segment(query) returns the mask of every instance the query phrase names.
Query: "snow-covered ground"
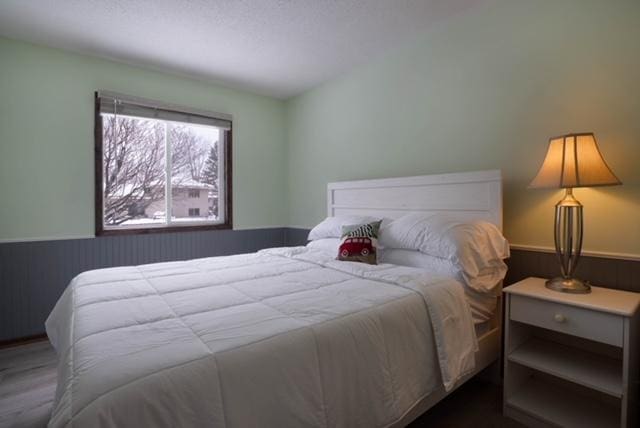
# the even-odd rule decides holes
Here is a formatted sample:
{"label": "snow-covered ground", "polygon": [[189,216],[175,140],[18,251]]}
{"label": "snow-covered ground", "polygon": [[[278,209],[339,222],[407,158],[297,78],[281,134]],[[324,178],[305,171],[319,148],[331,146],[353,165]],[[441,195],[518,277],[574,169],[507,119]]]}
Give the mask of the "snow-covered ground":
{"label": "snow-covered ground", "polygon": [[213,222],[219,220],[218,218],[213,216],[208,216],[210,217],[190,217],[172,218],[172,223],[181,222],[202,222],[200,221],[209,222]]}
{"label": "snow-covered ground", "polygon": [[161,218],[156,219],[150,218],[139,218],[135,219],[131,219],[119,224],[124,226],[131,225],[152,224],[161,224],[165,223],[165,220]]}
{"label": "snow-covered ground", "polygon": [[[137,218],[135,219],[131,219],[121,223],[121,226],[141,225],[152,224],[165,224],[165,218]],[[214,222],[220,220],[214,216],[210,216],[208,217],[183,217],[179,218],[173,217],[171,220],[172,223],[182,223],[189,222],[187,223],[200,222]]]}

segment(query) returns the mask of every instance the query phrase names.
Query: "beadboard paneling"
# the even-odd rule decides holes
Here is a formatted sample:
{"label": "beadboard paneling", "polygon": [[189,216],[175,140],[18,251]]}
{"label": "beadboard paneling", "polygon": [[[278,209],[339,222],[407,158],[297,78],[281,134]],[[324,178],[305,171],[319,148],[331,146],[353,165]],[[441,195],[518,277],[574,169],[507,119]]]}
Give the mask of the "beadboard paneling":
{"label": "beadboard paneling", "polygon": [[[235,231],[231,230],[119,236],[82,239],[10,243],[0,243],[0,342],[42,334],[44,330],[44,322],[62,292],[72,278],[80,272],[98,268],[149,263],[252,252],[269,247],[306,245],[309,230],[301,228],[272,228]],[[593,257],[583,257],[578,268],[578,277],[591,281],[594,285],[640,292],[640,261]],[[554,254],[536,251],[512,250],[505,286],[529,276],[550,277],[558,274],[558,269]]]}
{"label": "beadboard paneling", "polygon": [[307,238],[310,230],[302,228],[286,228],[285,233],[284,240],[285,246],[301,246],[306,245],[308,241]]}
{"label": "beadboard paneling", "polygon": [[202,231],[102,237],[97,238],[8,243],[0,243],[0,342],[44,333],[44,322],[64,289],[72,278],[83,271],[99,268],[150,263],[253,252],[263,248],[284,246],[286,232],[284,228],[267,229]]}
{"label": "beadboard paneling", "polygon": [[[586,257],[582,256],[578,265],[576,276],[597,286],[631,291],[640,292],[640,261],[618,259],[601,257]],[[546,252],[522,250],[512,250],[510,258],[507,262],[509,269],[505,281],[505,285],[512,284],[525,278],[531,276],[546,278],[558,276],[560,272],[555,254]]]}

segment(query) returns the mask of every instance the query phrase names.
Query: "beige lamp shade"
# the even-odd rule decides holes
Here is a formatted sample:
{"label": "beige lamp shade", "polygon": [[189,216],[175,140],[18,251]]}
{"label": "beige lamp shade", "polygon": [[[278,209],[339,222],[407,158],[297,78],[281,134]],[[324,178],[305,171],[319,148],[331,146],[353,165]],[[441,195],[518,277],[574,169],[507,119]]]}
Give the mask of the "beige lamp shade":
{"label": "beige lamp shade", "polygon": [[622,184],[607,165],[599,150],[594,134],[590,133],[580,133],[578,134],[568,134],[550,139],[548,150],[543,163],[538,173],[528,187],[532,188],[567,188],[615,185]]}

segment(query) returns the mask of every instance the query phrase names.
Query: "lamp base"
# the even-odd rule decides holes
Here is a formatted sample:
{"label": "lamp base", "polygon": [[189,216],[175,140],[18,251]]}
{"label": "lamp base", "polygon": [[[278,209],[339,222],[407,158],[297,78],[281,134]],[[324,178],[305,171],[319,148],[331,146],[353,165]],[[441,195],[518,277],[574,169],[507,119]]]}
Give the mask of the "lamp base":
{"label": "lamp base", "polygon": [[550,289],[561,292],[576,294],[587,294],[591,292],[591,286],[586,282],[576,278],[571,278],[557,277],[546,281],[545,286]]}

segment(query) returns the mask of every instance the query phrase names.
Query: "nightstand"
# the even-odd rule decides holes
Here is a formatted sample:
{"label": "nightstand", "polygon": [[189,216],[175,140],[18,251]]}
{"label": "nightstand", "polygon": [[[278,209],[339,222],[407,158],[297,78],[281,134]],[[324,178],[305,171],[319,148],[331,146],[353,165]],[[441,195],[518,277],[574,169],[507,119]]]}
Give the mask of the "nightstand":
{"label": "nightstand", "polygon": [[566,294],[547,289],[543,278],[528,278],[504,289],[506,295],[504,365],[504,414],[529,426],[596,427],[638,427],[638,389],[640,326],[639,320],[640,294],[592,286],[591,294]]}

